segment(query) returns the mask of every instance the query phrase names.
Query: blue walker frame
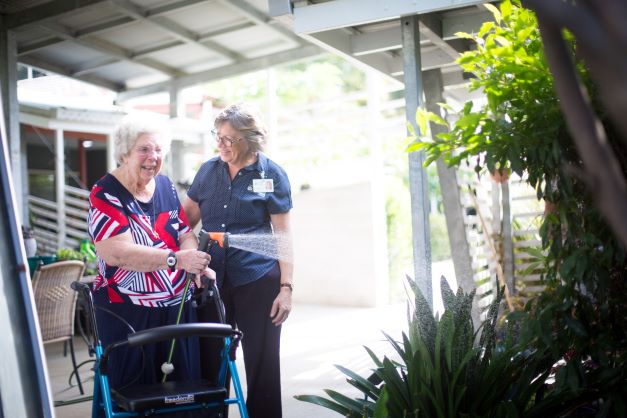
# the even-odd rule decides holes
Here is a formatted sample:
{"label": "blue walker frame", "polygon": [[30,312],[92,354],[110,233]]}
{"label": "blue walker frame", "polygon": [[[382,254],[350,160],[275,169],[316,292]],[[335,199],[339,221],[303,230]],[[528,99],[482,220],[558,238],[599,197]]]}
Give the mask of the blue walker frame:
{"label": "blue walker frame", "polygon": [[[82,292],[88,302],[89,316],[92,328],[92,345],[90,349],[90,355],[95,355],[94,376],[94,385],[92,405],[92,418],[98,418],[100,411],[104,411],[106,418],[116,418],[145,416],[147,412],[154,415],[184,411],[210,409],[237,404],[241,418],[249,418],[240,381],[235,362],[235,352],[242,336],[241,332],[224,323],[203,323],[168,325],[140,331],[130,334],[127,339],[112,344],[104,348],[99,338],[92,295],[89,285],[79,282],[74,282],[71,287],[76,291]],[[226,397],[219,401],[210,402],[192,403],[167,407],[159,407],[141,411],[126,411],[121,409],[112,398],[106,370],[106,365],[109,352],[122,345],[138,346],[189,336],[224,338],[224,347],[221,353],[222,360],[216,387],[226,389],[227,367],[231,376],[235,397]],[[213,295],[218,309],[223,308],[221,300],[214,283],[213,288]]]}

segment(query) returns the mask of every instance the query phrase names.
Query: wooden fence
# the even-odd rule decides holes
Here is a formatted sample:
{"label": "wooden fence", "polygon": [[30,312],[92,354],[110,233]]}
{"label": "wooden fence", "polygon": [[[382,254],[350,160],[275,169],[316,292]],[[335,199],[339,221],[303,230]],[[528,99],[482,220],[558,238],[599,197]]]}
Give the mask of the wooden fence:
{"label": "wooden fence", "polygon": [[65,185],[64,204],[60,205],[53,201],[34,196],[28,196],[31,225],[34,231],[34,235],[38,245],[38,254],[47,255],[55,254],[58,248],[78,248],[82,240],[88,239],[87,215],[89,207],[89,191]]}
{"label": "wooden fence", "polygon": [[[535,191],[522,179],[514,176],[505,183],[501,184],[495,182],[488,176],[478,177],[474,170],[462,167],[457,173],[466,236],[469,247],[473,278],[477,291],[477,300],[481,318],[485,318],[487,308],[494,298],[498,266],[505,272],[504,279],[508,286],[511,295],[516,297],[522,302],[544,290],[538,270],[539,263],[538,256],[541,245],[539,234],[539,228],[543,213],[541,209],[542,203],[536,197]],[[506,251],[509,247],[511,253],[508,258]]]}

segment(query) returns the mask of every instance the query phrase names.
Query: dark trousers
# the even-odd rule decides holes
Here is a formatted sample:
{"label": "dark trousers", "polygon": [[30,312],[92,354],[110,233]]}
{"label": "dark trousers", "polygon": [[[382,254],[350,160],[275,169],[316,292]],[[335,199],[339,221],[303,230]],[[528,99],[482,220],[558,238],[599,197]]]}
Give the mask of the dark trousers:
{"label": "dark trousers", "polygon": [[[273,269],[259,280],[242,286],[232,287],[226,277],[220,293],[225,306],[227,322],[237,327],[243,332],[242,345],[246,375],[247,389],[246,404],[250,418],[282,418],[280,372],[280,342],[281,326],[272,325],[270,314],[272,304],[280,289],[280,272],[278,263]],[[220,364],[220,351],[222,345],[211,339],[200,339],[201,373],[203,378],[214,381]],[[219,322],[215,307],[211,302],[198,310],[198,318],[200,322]]]}

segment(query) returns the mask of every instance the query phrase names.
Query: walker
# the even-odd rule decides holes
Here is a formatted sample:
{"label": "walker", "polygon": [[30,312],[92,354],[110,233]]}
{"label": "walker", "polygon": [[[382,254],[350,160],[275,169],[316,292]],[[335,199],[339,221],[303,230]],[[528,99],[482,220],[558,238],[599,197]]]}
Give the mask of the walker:
{"label": "walker", "polygon": [[[145,416],[204,409],[215,409],[234,404],[238,405],[241,418],[248,418],[244,397],[236,367],[235,353],[242,336],[241,332],[224,322],[224,307],[215,283],[211,281],[210,295],[213,299],[218,310],[221,323],[199,323],[177,324],[162,326],[130,333],[127,338],[104,347],[99,339],[93,300],[89,284],[78,282],[72,283],[72,289],[83,294],[87,302],[89,318],[93,331],[89,345],[90,355],[95,355],[92,418],[102,417],[101,412],[108,418]],[[172,340],[172,348],[176,339],[192,336],[201,337],[220,338],[224,340],[224,347],[221,354],[221,367],[215,384],[203,379],[191,381],[167,381],[146,385],[139,385],[121,389],[116,391],[109,388],[108,372],[107,367],[110,353],[117,348],[125,345],[137,347],[162,341]],[[201,231],[199,238],[199,250],[207,251],[210,244],[209,237],[205,231]],[[231,376],[235,397],[229,397],[226,386],[227,367]],[[189,273],[181,304],[182,308],[192,276]],[[171,357],[162,365],[162,370],[169,368]]]}

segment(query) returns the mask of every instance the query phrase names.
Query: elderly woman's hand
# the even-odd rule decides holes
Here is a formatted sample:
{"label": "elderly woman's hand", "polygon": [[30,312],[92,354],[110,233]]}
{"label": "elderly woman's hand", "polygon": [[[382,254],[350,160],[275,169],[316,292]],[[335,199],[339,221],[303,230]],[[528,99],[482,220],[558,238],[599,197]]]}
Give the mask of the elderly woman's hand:
{"label": "elderly woman's hand", "polygon": [[204,273],[207,268],[211,258],[206,252],[195,250],[197,249],[190,249],[186,250],[181,250],[175,253],[177,261],[176,268],[185,270],[189,273],[198,275]]}

